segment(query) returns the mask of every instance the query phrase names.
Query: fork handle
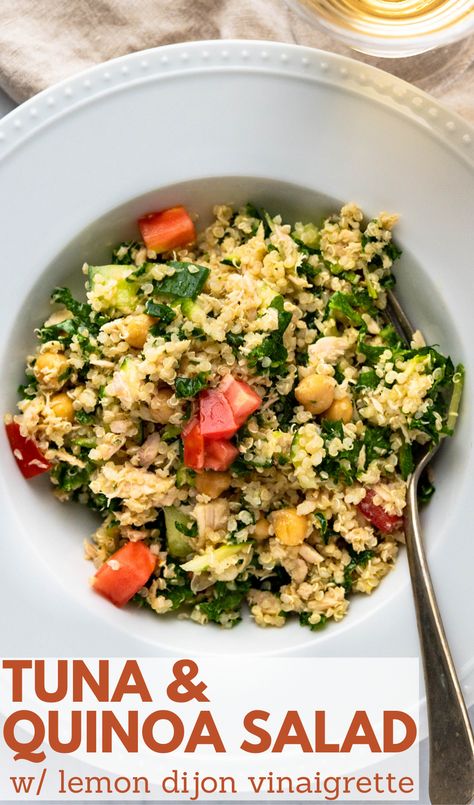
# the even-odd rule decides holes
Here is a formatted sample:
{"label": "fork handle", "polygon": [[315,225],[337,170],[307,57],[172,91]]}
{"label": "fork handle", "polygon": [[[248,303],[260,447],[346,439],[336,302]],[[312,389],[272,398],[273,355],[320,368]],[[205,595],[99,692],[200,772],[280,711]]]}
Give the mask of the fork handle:
{"label": "fork handle", "polygon": [[470,802],[474,795],[474,738],[467,711],[447,641],[432,585],[423,544],[418,508],[417,491],[419,472],[415,472],[409,484],[405,521],[407,552],[412,584],[424,670],[430,743],[429,791],[431,803],[442,805],[463,805]]}

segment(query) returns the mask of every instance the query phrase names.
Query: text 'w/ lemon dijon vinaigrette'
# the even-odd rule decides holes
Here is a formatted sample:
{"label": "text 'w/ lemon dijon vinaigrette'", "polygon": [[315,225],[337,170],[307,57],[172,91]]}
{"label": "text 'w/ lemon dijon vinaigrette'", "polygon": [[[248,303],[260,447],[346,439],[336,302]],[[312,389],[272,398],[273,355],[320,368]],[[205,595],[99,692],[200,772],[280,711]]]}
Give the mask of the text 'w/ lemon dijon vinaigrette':
{"label": "text 'w/ lemon dijon vinaigrette'", "polygon": [[292,0],[291,5],[307,13],[313,22],[357,50],[378,56],[396,57],[413,55],[460,39],[474,31],[474,0]]}

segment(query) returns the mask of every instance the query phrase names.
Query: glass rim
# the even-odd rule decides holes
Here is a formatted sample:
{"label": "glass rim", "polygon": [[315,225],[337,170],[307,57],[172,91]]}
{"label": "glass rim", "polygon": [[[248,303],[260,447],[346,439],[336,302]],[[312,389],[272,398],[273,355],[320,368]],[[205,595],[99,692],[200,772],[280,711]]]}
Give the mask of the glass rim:
{"label": "glass rim", "polygon": [[362,33],[331,22],[308,7],[304,0],[285,0],[286,4],[297,13],[325,33],[346,45],[369,55],[381,57],[392,58],[414,55],[448,45],[466,38],[474,33],[474,7],[471,12],[448,27],[423,34],[412,33],[386,35]]}

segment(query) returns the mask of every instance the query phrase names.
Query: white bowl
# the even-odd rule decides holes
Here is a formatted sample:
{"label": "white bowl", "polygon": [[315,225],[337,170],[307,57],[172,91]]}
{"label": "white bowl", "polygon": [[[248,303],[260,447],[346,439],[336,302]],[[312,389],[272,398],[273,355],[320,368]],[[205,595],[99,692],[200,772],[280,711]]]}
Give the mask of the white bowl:
{"label": "white bowl", "polygon": [[[472,610],[473,522],[470,482],[473,473],[472,440],[473,327],[472,300],[472,222],[474,218],[474,134],[466,124],[427,96],[387,74],[335,55],[289,45],[236,41],[177,45],[128,56],[95,68],[37,96],[0,122],[0,222],[5,290],[0,321],[1,410],[13,411],[25,354],[34,347],[33,328],[47,316],[49,292],[58,283],[80,287],[82,262],[104,260],[110,245],[136,234],[135,219],[144,212],[181,202],[206,221],[213,203],[255,201],[288,218],[316,219],[348,200],[357,201],[370,216],[385,208],[402,214],[396,237],[405,252],[397,268],[399,294],[412,317],[429,339],[467,365],[467,388],[458,434],[442,450],[436,465],[437,494],[423,516],[430,561],[446,625],[458,666],[465,679],[473,663],[472,619],[464,617]],[[118,610],[91,592],[86,581],[93,568],[82,559],[82,540],[95,528],[92,514],[76,505],[59,505],[49,492],[47,477],[26,483],[19,474],[4,439],[1,457],[3,539],[12,556],[19,539],[43,558],[35,573],[51,573],[52,596],[59,606],[63,595],[97,615],[94,629],[114,637],[116,654],[127,654],[127,638],[141,641],[143,652],[294,653],[329,655],[418,655],[417,638],[405,556],[372,597],[355,597],[346,620],[314,634],[294,623],[281,630],[261,630],[248,620],[230,632],[132,609]],[[82,634],[78,645],[87,652],[87,634]]]}

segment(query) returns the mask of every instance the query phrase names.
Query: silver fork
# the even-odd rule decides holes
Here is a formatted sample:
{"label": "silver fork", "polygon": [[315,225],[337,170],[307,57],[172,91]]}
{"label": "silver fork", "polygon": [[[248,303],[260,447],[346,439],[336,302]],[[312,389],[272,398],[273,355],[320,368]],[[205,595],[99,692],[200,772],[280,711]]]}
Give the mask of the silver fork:
{"label": "silver fork", "polygon": [[[412,585],[424,671],[429,731],[430,760],[429,771],[429,791],[431,803],[438,805],[463,805],[472,801],[474,794],[474,736],[442,622],[431,580],[424,548],[418,506],[417,489],[420,476],[442,444],[441,440],[422,455],[408,481],[407,502],[404,516],[407,553]],[[405,343],[410,344],[414,331],[412,325],[392,291],[388,291],[386,314]]]}

